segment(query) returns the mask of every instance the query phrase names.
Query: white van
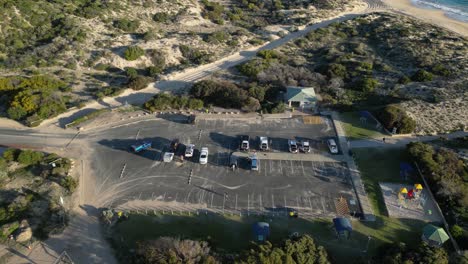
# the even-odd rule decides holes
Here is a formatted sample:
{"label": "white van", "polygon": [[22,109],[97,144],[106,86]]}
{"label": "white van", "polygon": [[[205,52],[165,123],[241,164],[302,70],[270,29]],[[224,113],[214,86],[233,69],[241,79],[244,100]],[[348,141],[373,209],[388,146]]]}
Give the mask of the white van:
{"label": "white van", "polygon": [[338,152],[338,147],[334,139],[328,139],[327,142],[328,147],[331,153],[333,154],[337,154]]}

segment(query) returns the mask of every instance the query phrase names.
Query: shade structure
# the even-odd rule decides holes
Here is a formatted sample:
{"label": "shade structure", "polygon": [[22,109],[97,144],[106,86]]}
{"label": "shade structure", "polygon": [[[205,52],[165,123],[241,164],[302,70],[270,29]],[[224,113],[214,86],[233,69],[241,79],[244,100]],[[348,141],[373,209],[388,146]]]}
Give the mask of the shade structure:
{"label": "shade structure", "polygon": [[253,225],[253,231],[255,238],[256,241],[260,241],[261,242],[265,241],[268,237],[270,233],[269,224],[265,222],[258,222]]}
{"label": "shade structure", "polygon": [[422,190],[423,188],[421,184],[418,183],[414,185],[415,189],[418,190]]}
{"label": "shade structure", "polygon": [[405,194],[409,193],[408,192],[408,190],[407,189],[403,187],[403,188],[400,189],[400,193]]}
{"label": "shade structure", "polygon": [[349,239],[350,235],[352,231],[352,228],[350,220],[347,218],[340,217],[338,218],[334,218],[333,221],[335,229],[337,233],[338,237],[345,237]]}
{"label": "shade structure", "polygon": [[435,226],[431,224],[427,225],[423,228],[423,230],[422,239],[428,243],[428,244],[440,246],[441,245],[449,239],[449,237],[443,228]]}

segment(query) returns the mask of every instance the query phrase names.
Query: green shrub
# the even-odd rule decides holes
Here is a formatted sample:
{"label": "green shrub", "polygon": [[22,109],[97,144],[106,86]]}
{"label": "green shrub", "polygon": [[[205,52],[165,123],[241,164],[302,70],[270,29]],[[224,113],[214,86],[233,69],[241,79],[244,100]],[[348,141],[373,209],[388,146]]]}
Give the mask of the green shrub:
{"label": "green shrub", "polygon": [[378,81],[372,78],[362,78],[362,79],[358,81],[356,85],[356,89],[365,93],[369,93],[373,92],[378,85],[379,84]]}
{"label": "green shrub", "polygon": [[381,122],[384,127],[391,131],[396,128],[398,134],[404,134],[413,132],[416,127],[416,122],[405,113],[402,109],[398,107],[393,105],[389,105],[377,112],[377,117]]}
{"label": "green shrub", "polygon": [[3,152],[3,158],[8,162],[16,161],[18,156],[19,151],[17,149],[9,148]]}
{"label": "green shrub", "polygon": [[431,81],[433,80],[433,76],[432,73],[428,72],[424,70],[420,69],[411,77],[412,80],[418,82],[424,82]]}
{"label": "green shrub", "polygon": [[24,165],[33,165],[38,163],[41,162],[44,157],[44,154],[41,152],[34,151],[30,150],[22,150],[19,154],[17,160],[20,163]]}
{"label": "green shrub", "polygon": [[136,60],[143,55],[144,55],[144,50],[141,48],[137,46],[131,46],[127,48],[124,53],[124,58],[127,60],[131,61]]}
{"label": "green shrub", "polygon": [[247,92],[234,84],[235,83],[210,80],[203,80],[194,84],[190,90],[190,94],[196,98],[203,100],[204,104],[207,105],[211,104],[217,106],[227,108],[235,108],[240,109],[249,105],[250,105],[250,98]]}
{"label": "green shrub", "polygon": [[222,43],[226,42],[228,38],[229,37],[227,33],[223,31],[218,31],[208,35],[207,36],[205,40],[205,41],[209,43],[216,43],[214,44]]}
{"label": "green shrub", "polygon": [[398,83],[403,84],[407,84],[411,82],[411,80],[408,76],[404,75],[398,80]]}
{"label": "green shrub", "polygon": [[143,76],[140,75],[134,78],[131,78],[128,84],[128,87],[134,90],[140,90],[146,88],[152,80],[150,78]]}
{"label": "green shrub", "polygon": [[202,16],[206,19],[208,19],[217,24],[222,25],[224,24],[224,18],[223,20],[224,10],[224,6],[219,3],[215,2],[211,2],[207,0],[202,0],[202,4],[204,5],[204,11],[202,12]]}
{"label": "green shrub", "polygon": [[278,58],[280,57],[280,55],[277,51],[273,50],[262,50],[258,52],[257,51],[257,56],[267,60]]}
{"label": "green shrub", "polygon": [[190,98],[188,102],[188,108],[190,109],[199,110],[203,108],[204,106],[204,104],[202,100],[198,99]]}
{"label": "green shrub", "polygon": [[348,74],[347,71],[346,67],[344,65],[336,63],[332,63],[327,66],[326,74],[331,78],[337,77],[346,78]]}
{"label": "green shrub", "polygon": [[128,78],[136,78],[138,76],[138,72],[136,68],[130,67],[126,67],[125,69],[125,73]]}
{"label": "green shrub", "polygon": [[211,55],[207,52],[192,48],[186,45],[181,45],[180,44],[179,49],[184,57],[189,60],[189,62],[194,64],[196,65],[200,65],[209,62],[211,59]]}
{"label": "green shrub", "polygon": [[458,225],[454,225],[450,227],[450,232],[453,237],[456,238],[462,237],[464,233],[464,229],[460,226]]}
{"label": "green shrub", "polygon": [[451,74],[450,70],[445,67],[445,66],[441,64],[437,64],[433,66],[431,70],[434,74],[446,77],[450,76]]}
{"label": "green shrub", "polygon": [[78,185],[78,181],[72,177],[70,176],[65,176],[64,178],[63,176],[60,182],[60,185],[66,189],[69,193],[73,193],[76,189]]}
{"label": "green shrub", "polygon": [[270,66],[270,64],[268,60],[256,59],[254,59],[247,62],[237,66],[237,69],[244,75],[253,78],[257,76],[260,72],[266,69]]}
{"label": "green shrub", "polygon": [[159,76],[159,74],[161,74],[163,70],[163,67],[157,66],[151,66],[147,67],[146,71],[148,76],[151,77],[155,78]]}
{"label": "green shrub", "polygon": [[126,19],[121,19],[113,22],[113,26],[126,32],[135,32],[138,28],[140,26],[140,22],[138,21],[134,21]]}
{"label": "green shrub", "polygon": [[156,13],[153,15],[153,19],[155,22],[164,23],[169,22],[170,20],[170,14],[168,13],[162,12],[158,12],[160,13]]}

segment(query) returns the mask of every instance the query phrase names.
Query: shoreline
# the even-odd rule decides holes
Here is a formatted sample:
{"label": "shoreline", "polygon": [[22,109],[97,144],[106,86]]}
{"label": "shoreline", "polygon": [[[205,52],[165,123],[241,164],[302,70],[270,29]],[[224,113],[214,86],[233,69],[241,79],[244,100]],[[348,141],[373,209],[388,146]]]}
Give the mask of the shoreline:
{"label": "shoreline", "polygon": [[383,0],[383,2],[395,11],[408,15],[415,17],[421,20],[444,28],[459,34],[465,37],[468,37],[468,23],[463,22],[450,17],[445,14],[445,11],[441,10],[425,8],[416,6],[409,0]]}

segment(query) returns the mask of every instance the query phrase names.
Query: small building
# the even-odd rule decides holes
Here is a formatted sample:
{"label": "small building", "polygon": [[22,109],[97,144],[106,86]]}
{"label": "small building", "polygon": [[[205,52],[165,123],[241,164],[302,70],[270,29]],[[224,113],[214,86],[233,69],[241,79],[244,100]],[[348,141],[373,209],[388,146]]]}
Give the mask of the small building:
{"label": "small building", "polygon": [[313,108],[315,108],[315,105],[317,101],[317,99],[314,88],[310,87],[302,87],[288,86],[285,100],[289,107]]}
{"label": "small building", "polygon": [[266,241],[270,234],[269,224],[265,222],[258,222],[253,225],[253,231],[255,239],[255,241],[259,242],[263,242]]}
{"label": "small building", "polygon": [[349,239],[350,236],[352,231],[352,228],[350,220],[348,218],[340,217],[338,218],[334,218],[333,221],[334,226],[338,237],[344,237]]}
{"label": "small building", "polygon": [[442,246],[449,238],[449,237],[443,228],[439,227],[429,224],[430,225],[426,225],[423,229],[422,240],[429,244],[429,245],[436,246]]}

